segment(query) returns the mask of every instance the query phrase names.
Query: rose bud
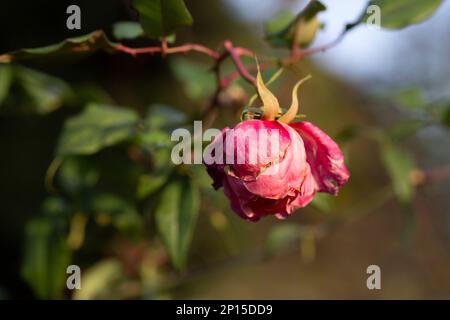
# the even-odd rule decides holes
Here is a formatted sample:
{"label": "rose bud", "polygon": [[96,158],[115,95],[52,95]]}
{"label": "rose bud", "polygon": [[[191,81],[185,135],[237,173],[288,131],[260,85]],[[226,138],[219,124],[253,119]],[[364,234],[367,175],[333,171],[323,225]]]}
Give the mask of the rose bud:
{"label": "rose bud", "polygon": [[263,103],[262,120],[248,120],[240,122],[233,129],[225,128],[207,148],[213,159],[209,158],[205,159],[205,165],[216,189],[223,187],[225,195],[229,198],[232,209],[241,217],[256,222],[263,216],[274,215],[282,220],[296,209],[306,206],[313,198],[316,192],[325,192],[336,195],[340,187],[345,184],[349,177],[349,173],[344,163],[343,155],[337,144],[321,130],[309,122],[298,122],[289,124],[296,116],[298,109],[297,91],[301,81],[293,88],[292,103],[288,111],[277,120],[275,120],[280,111],[278,100],[265,86],[258,69],[257,84],[258,95]]}

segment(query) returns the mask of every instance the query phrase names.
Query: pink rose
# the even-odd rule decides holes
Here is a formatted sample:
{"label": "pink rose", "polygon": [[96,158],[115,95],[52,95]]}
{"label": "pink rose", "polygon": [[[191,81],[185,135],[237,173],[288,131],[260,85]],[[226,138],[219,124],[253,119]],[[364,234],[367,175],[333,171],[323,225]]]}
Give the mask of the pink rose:
{"label": "pink rose", "polygon": [[[232,209],[244,219],[256,221],[264,216],[273,215],[281,219],[286,217],[296,209],[306,206],[313,198],[317,191],[337,194],[338,190],[349,178],[349,173],[343,161],[343,155],[336,143],[328,136],[318,128],[308,122],[299,122],[288,125],[278,121],[264,120],[248,120],[240,123],[232,130],[225,128],[220,136],[216,137],[209,147],[215,150],[223,150],[220,163],[206,164],[207,170],[214,181],[213,185],[216,189],[223,186],[225,195],[229,198]],[[269,147],[278,141],[275,152]],[[243,137],[247,137],[243,142],[238,140]],[[238,162],[238,155],[244,158]]]}
{"label": "pink rose", "polygon": [[243,218],[257,222],[262,216],[273,215],[281,219],[290,215],[294,210],[305,206],[311,202],[316,192],[324,192],[336,195],[349,178],[349,172],[345,166],[343,154],[337,144],[326,134],[311,123],[303,121],[289,124],[295,118],[298,111],[297,91],[301,83],[309,77],[299,81],[295,86],[292,93],[292,103],[288,111],[280,116],[281,110],[276,97],[267,89],[258,70],[256,86],[262,104],[262,120],[247,120],[240,123],[233,129],[225,128],[208,147],[210,156],[205,162],[208,173],[213,179],[213,186],[217,189],[223,186],[225,195],[229,198],[232,209]]}

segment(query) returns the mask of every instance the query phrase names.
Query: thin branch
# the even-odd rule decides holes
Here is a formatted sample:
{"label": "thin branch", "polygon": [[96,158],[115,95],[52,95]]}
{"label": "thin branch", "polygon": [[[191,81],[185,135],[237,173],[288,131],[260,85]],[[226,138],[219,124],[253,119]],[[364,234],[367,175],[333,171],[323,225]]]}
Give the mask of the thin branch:
{"label": "thin branch", "polygon": [[[216,76],[217,87],[208,104],[200,117],[210,124],[214,121],[215,108],[220,105],[219,97],[222,92],[236,79],[240,76],[249,83],[254,86],[256,83],[256,78],[249,72],[256,69],[256,65],[251,65],[247,68],[241,60],[241,56],[251,57],[255,57],[255,53],[246,48],[240,47],[235,47],[231,41],[225,40],[222,45],[224,51],[220,53],[219,51],[211,49],[203,45],[191,43],[173,47],[168,47],[167,39],[163,38],[160,46],[140,48],[131,48],[120,44],[116,45],[116,50],[135,56],[139,54],[160,54],[164,57],[170,54],[187,53],[192,51],[202,53],[214,59],[214,63],[212,70]],[[291,55],[281,61],[271,62],[283,66],[296,63],[304,58],[319,52],[322,52],[336,45],[342,40],[344,33],[342,33],[339,38],[327,45],[320,47],[303,51],[301,50],[292,50]],[[220,69],[221,65],[229,56],[236,67],[235,71],[224,77],[221,76]],[[269,61],[261,65],[261,69],[265,68]]]}
{"label": "thin branch", "polygon": [[305,50],[303,50],[300,54],[302,59],[303,58],[308,57],[315,54],[324,52],[334,47],[340,43],[344,38],[346,32],[342,32],[337,38],[329,43],[326,44],[318,47]]}
{"label": "thin branch", "polygon": [[324,45],[317,47],[304,50],[300,50],[299,48],[293,49],[295,48],[292,48],[291,53],[291,55],[281,60],[281,64],[284,66],[291,65],[289,64],[294,64],[305,58],[306,58],[315,54],[324,52],[334,47],[340,43],[343,39],[345,34],[345,32],[343,32],[334,40]]}
{"label": "thin branch", "polygon": [[165,55],[169,54],[182,53],[186,53],[192,51],[203,53],[213,58],[214,59],[218,59],[220,55],[219,53],[203,45],[197,44],[188,43],[181,46],[164,48],[164,46],[157,47],[135,48],[131,48],[118,43],[115,48],[119,51],[124,52],[135,56],[139,54],[146,54],[165,53]]}
{"label": "thin branch", "polygon": [[[256,78],[251,75],[242,62],[240,58],[240,54],[238,54],[243,52],[248,53],[246,49],[244,52],[242,48],[234,48],[232,43],[228,40],[226,40],[223,45],[229,54],[235,65],[237,70],[242,77],[251,84],[254,85],[256,84]],[[251,56],[255,56],[252,53]]]}

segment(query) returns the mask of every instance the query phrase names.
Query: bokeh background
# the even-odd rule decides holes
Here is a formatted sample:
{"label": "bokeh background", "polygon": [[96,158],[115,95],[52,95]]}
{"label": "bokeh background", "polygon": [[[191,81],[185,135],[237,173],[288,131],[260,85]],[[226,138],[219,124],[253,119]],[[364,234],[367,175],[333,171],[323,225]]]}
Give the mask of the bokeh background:
{"label": "bokeh background", "polygon": [[[173,298],[204,299],[295,299],[395,298],[410,299],[450,298],[450,137],[443,113],[450,104],[450,44],[448,40],[450,3],[445,1],[434,16],[423,23],[398,31],[387,31],[361,26],[350,32],[337,47],[299,63],[293,71],[286,71],[272,88],[283,104],[289,104],[291,87],[300,75],[313,74],[313,79],[300,89],[301,112],[339,142],[345,152],[352,177],[337,198],[323,197],[283,222],[270,217],[255,223],[243,221],[230,210],[222,191],[213,191],[200,165],[195,170],[195,177],[202,186],[201,207],[185,271],[178,272],[172,268],[159,240],[155,237],[151,209],[156,198],[137,199],[135,190],[139,177],[146,174],[147,167],[130,161],[133,155],[128,146],[104,149],[94,155],[73,159],[74,164],[56,175],[53,188],[44,182],[65,120],[79,112],[87,101],[104,101],[133,109],[143,115],[151,105],[166,105],[195,117],[205,105],[205,97],[214,79],[207,71],[212,62],[196,54],[162,58],[156,55],[133,58],[127,55],[100,52],[83,59],[54,63],[26,64],[28,68],[62,79],[73,88],[77,102],[64,102],[58,110],[43,115],[30,112],[46,96],[26,94],[14,86],[0,109],[0,298],[167,299]],[[85,1],[3,1],[0,5],[0,52],[46,45],[103,28],[110,35],[113,23],[137,18],[127,1],[111,0]],[[98,183],[83,192],[107,191],[127,200],[139,214],[143,232],[129,235],[103,215],[85,215],[71,212],[69,226],[62,228],[72,249],[70,263],[82,267],[83,288],[77,291],[41,289],[61,283],[61,261],[42,247],[31,249],[25,226],[45,209],[65,207],[55,198],[77,201],[58,190],[68,184],[89,184],[89,165],[83,168],[83,162],[94,163],[100,170]],[[186,0],[194,19],[193,28],[181,28],[176,43],[199,42],[215,49],[225,38],[263,55],[272,54],[264,41],[262,23],[281,10],[292,9],[295,13],[305,5],[305,1],[253,0]],[[401,132],[394,140],[399,149],[413,156],[417,168],[398,179],[411,179],[415,193],[407,204],[397,198],[379,144],[354,128],[376,128],[377,132]],[[335,38],[346,23],[355,19],[365,5],[365,0],[325,1],[329,9],[318,17],[327,24],[313,45],[319,45]],[[229,103],[220,110],[214,127],[236,124],[243,106],[241,101],[253,94],[251,86],[238,82],[224,97]],[[65,28],[66,7],[77,3],[82,9],[82,31],[70,31]],[[371,264],[380,265],[382,273],[382,290],[368,290],[366,268]],[[109,199],[115,215],[130,209],[122,203]],[[31,282],[24,273],[35,265],[49,267],[34,274]],[[26,266],[29,249],[36,253],[32,258],[46,261]],[[38,79],[30,85],[38,88],[42,81]],[[191,70],[194,63],[202,72]],[[426,120],[427,126],[413,125]],[[403,170],[401,161],[396,170]]]}

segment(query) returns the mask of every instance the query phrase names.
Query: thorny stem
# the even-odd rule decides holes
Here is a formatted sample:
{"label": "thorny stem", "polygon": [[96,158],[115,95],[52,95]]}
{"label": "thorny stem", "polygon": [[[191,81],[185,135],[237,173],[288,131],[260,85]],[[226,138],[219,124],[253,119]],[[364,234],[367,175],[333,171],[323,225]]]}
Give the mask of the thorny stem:
{"label": "thorny stem", "polygon": [[[225,40],[222,45],[223,52],[211,49],[201,44],[191,43],[173,47],[169,47],[166,38],[162,38],[160,46],[137,48],[131,48],[120,44],[116,45],[116,50],[129,54],[135,57],[141,54],[160,54],[164,57],[171,54],[194,52],[202,53],[210,57],[214,60],[214,64],[211,70],[216,76],[217,87],[202,115],[202,119],[209,118],[210,125],[214,120],[212,115],[216,107],[220,106],[219,95],[239,76],[255,87],[257,79],[249,72],[256,70],[256,66],[252,65],[247,68],[241,60],[241,56],[254,57],[255,53],[248,49],[241,47],[235,47],[230,40]],[[294,64],[303,59],[317,53],[323,52],[337,45],[343,38],[343,33],[337,39],[330,43],[317,48],[302,50],[297,47],[291,49],[291,55],[281,60],[273,61],[268,61],[260,65],[261,69],[266,68],[268,63],[284,66]],[[229,56],[236,67],[236,71],[224,77],[221,76],[220,67],[223,61],[227,59]]]}
{"label": "thorny stem", "polygon": [[240,59],[240,54],[247,51],[237,50],[240,48],[234,48],[231,42],[232,41],[226,40],[223,45],[233,61],[235,65],[237,70],[242,77],[243,78],[250,83],[254,85],[256,84],[256,79],[249,72],[243,64],[241,60]]}
{"label": "thorny stem", "polygon": [[218,59],[219,53],[209,48],[202,45],[189,43],[184,45],[175,47],[168,47],[163,49],[164,46],[140,48],[130,48],[125,46],[121,44],[116,45],[116,50],[130,54],[133,56],[137,56],[139,54],[148,54],[165,53],[165,55],[179,53],[186,53],[192,51],[203,53],[215,59]]}

